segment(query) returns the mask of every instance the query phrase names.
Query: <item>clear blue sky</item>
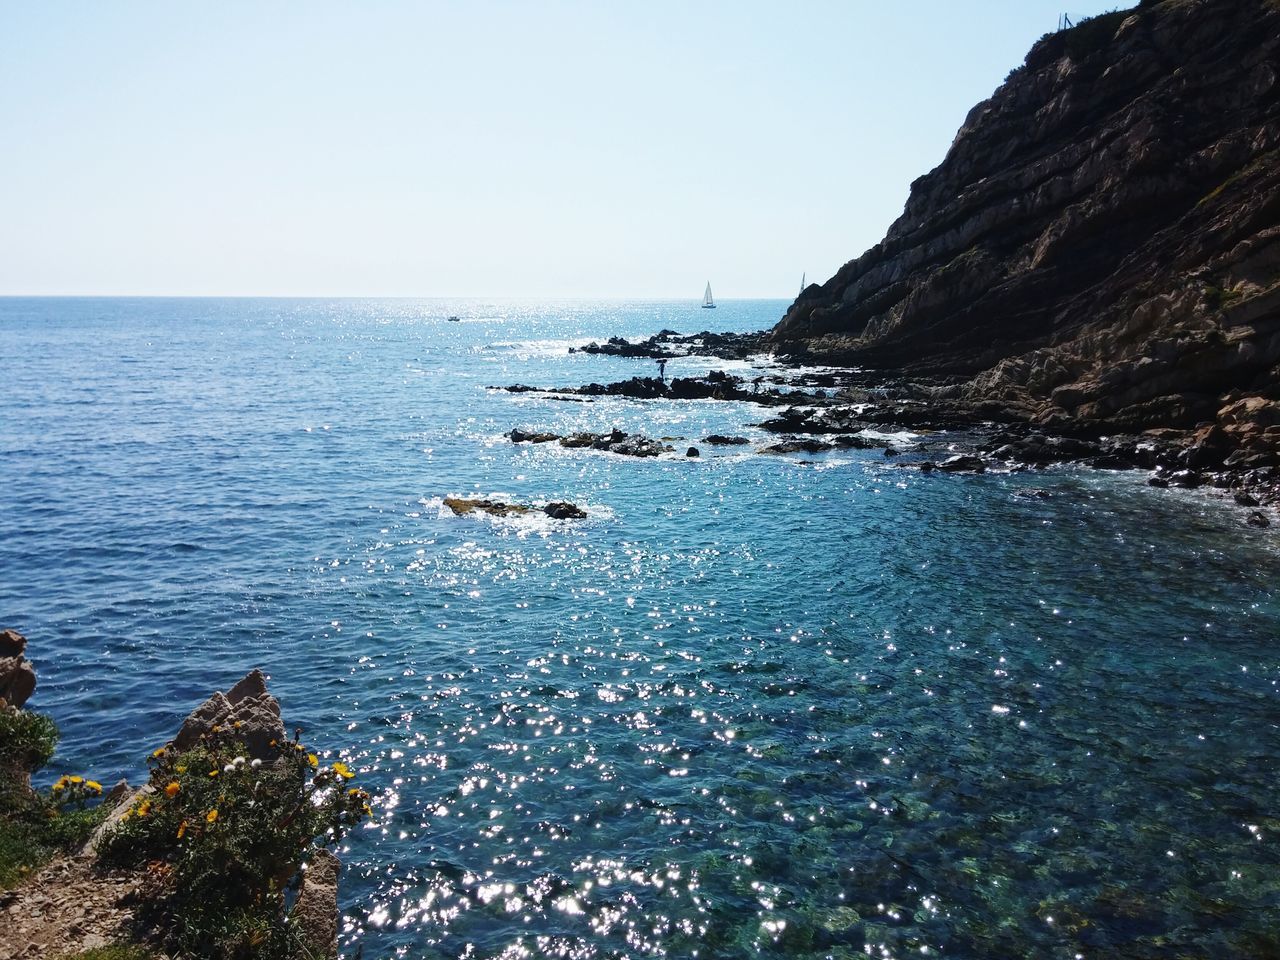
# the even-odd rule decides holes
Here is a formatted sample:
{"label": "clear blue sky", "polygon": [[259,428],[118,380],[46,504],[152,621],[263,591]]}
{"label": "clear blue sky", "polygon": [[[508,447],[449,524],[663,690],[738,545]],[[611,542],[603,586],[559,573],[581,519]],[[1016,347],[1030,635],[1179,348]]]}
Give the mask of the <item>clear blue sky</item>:
{"label": "clear blue sky", "polygon": [[1064,8],[1082,16],[1116,4],[1034,0],[874,2],[426,2],[80,2],[0,0],[0,294],[419,295],[423,296],[696,297],[710,278],[719,297],[793,297],[803,271],[818,281],[878,240],[902,208],[910,181],[939,163],[970,106],[988,96]]}

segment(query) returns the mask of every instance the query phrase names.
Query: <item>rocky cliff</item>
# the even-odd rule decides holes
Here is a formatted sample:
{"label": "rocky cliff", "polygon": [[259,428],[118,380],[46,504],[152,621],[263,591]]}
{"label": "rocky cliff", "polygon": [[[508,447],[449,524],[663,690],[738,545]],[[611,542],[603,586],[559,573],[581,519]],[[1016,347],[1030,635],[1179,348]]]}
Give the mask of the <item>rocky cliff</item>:
{"label": "rocky cliff", "polygon": [[1280,0],[1146,0],[1138,8],[1104,15],[1040,40],[992,97],[971,110],[941,165],[913,183],[905,209],[883,240],[824,283],[806,288],[771,334],[776,349],[871,367],[899,369],[948,399],[1001,406],[1020,418],[1085,433],[1170,428],[1244,466],[1273,465],[1280,423]]}

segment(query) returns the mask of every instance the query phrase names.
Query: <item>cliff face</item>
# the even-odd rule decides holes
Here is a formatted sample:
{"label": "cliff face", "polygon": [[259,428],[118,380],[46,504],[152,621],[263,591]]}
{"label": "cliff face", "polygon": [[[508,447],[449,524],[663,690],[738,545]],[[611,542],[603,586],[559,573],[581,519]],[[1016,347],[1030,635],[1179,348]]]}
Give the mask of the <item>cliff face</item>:
{"label": "cliff face", "polygon": [[824,283],[807,288],[772,333],[776,350],[802,350],[835,360],[945,378],[944,395],[977,402],[998,401],[1030,419],[1106,429],[1190,428],[1212,424],[1238,449],[1280,439],[1280,180],[1280,0],[1149,0],[1136,9],[1107,14],[1041,40],[991,98],[971,110],[941,166],[914,182],[905,210],[882,241]]}

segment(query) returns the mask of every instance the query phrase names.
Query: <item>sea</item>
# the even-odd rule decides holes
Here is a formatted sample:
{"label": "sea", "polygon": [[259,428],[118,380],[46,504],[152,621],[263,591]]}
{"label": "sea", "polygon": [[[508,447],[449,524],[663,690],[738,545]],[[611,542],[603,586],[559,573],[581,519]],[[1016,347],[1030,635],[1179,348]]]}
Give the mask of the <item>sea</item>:
{"label": "sea", "polygon": [[[802,456],[759,455],[768,410],[743,402],[571,398],[496,390],[503,385],[570,386],[656,374],[654,362],[570,352],[588,341],[673,330],[762,330],[782,317],[785,301],[645,302],[324,299],[0,299],[0,624],[27,635],[40,682],[30,706],[53,714],[64,736],[41,784],[64,772],[141,782],[147,757],[210,692],[262,667],[290,725],[327,760],[344,759],[374,796],[372,819],[342,839],[341,946],[347,958],[785,958],[1273,956],[1280,950],[1280,553],[1275,530],[1254,530],[1219,492],[1149,489],[1142,474],[1059,469],[960,476],[920,473],[875,449]],[[512,427],[564,432],[621,430],[671,438],[675,453],[652,459],[508,441]],[[452,514],[448,495],[581,505],[588,520]],[[722,369],[750,377],[778,372],[766,359],[673,359],[668,377]],[[748,436],[747,447],[708,446],[711,433]],[[880,434],[909,460],[914,434]]]}

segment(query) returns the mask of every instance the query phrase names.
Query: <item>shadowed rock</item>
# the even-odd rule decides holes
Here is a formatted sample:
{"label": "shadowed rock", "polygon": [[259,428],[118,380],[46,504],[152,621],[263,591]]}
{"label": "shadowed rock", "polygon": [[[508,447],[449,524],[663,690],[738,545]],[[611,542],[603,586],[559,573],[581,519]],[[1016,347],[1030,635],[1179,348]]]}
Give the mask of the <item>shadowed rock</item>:
{"label": "shadowed rock", "polygon": [[303,871],[301,885],[290,916],[298,923],[300,938],[308,949],[308,957],[329,958],[337,956],[338,912],[337,896],[339,875],[341,864],[339,858],[328,850],[320,849],[313,855]]}
{"label": "shadowed rock", "polygon": [[11,706],[21,708],[33,693],[36,685],[36,676],[33,664],[24,657],[27,642],[24,636],[13,630],[2,630],[0,634],[0,699]]}

